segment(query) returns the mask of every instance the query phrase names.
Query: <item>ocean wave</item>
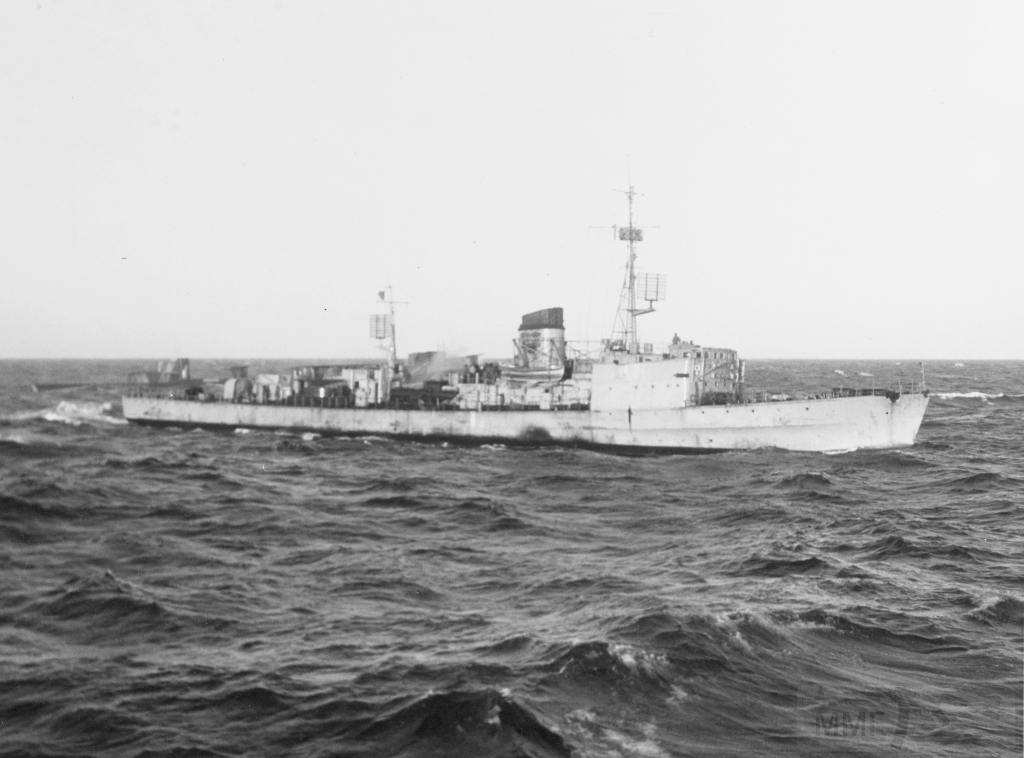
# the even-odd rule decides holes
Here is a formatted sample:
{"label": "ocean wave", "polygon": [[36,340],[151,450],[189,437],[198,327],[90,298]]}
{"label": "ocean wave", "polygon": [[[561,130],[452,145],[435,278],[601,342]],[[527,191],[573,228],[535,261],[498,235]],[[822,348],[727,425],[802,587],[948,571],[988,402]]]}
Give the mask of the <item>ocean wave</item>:
{"label": "ocean wave", "polygon": [[100,576],[83,579],[73,579],[57,590],[50,592],[46,598],[34,602],[27,615],[37,614],[62,621],[76,621],[85,620],[99,633],[108,634],[121,627],[129,626],[141,629],[151,629],[165,624],[170,615],[162,605],[128,583],[108,572]]}
{"label": "ocean wave", "polygon": [[784,518],[790,518],[790,511],[785,505],[768,504],[759,502],[751,505],[738,505],[734,507],[718,509],[711,515],[710,520],[722,524],[732,526],[739,526],[750,522],[754,524],[761,524],[777,522]]}
{"label": "ocean wave", "polygon": [[395,509],[406,510],[414,510],[425,505],[423,498],[417,498],[405,495],[397,494],[386,496],[373,496],[360,501],[361,505],[373,508]]}
{"label": "ocean wave", "polygon": [[824,488],[831,488],[834,484],[825,474],[812,472],[798,474],[787,477],[778,482],[779,488],[802,490]]}
{"label": "ocean wave", "polygon": [[649,613],[615,627],[613,632],[616,637],[661,653],[676,672],[686,675],[732,671],[741,658],[755,658],[783,644],[785,634],[769,619],[757,613],[745,611],[712,614],[704,613],[680,615],[664,611]]}
{"label": "ocean wave", "polygon": [[22,431],[0,434],[0,455],[30,460],[36,458],[63,458],[66,454],[65,448],[61,441],[43,436]]}
{"label": "ocean wave", "polygon": [[457,500],[449,505],[455,521],[472,527],[481,527],[491,532],[540,530],[520,517],[517,511],[513,506],[487,498],[474,497]]}
{"label": "ocean wave", "polygon": [[[669,758],[673,755],[690,754],[689,750],[679,752],[678,743],[671,751],[662,745],[665,735],[655,722],[642,719],[625,719],[618,715],[613,716],[601,715],[592,708],[577,708],[564,715],[567,734],[576,741],[587,746],[581,753],[585,756],[599,756],[611,758]],[[675,708],[687,700],[688,695],[681,687],[674,687],[672,696],[667,702]]]}
{"label": "ocean wave", "polygon": [[4,521],[20,522],[27,520],[37,520],[70,519],[77,518],[80,514],[73,509],[53,504],[45,504],[13,495],[0,494],[0,518]]}
{"label": "ocean wave", "polygon": [[238,687],[227,687],[213,697],[204,697],[202,704],[203,709],[212,708],[235,720],[252,721],[287,710],[291,705],[291,699],[283,693],[275,691],[264,685],[248,683]]}
{"label": "ocean wave", "polygon": [[90,704],[71,706],[57,714],[48,724],[51,733],[62,738],[72,746],[83,747],[83,742],[92,748],[120,746],[142,733],[143,722],[122,709]]}
{"label": "ocean wave", "polygon": [[667,660],[665,656],[624,642],[590,641],[571,644],[543,667],[551,676],[574,680],[597,680],[610,687],[638,679],[642,679],[661,688],[668,687],[668,679],[662,668]]}
{"label": "ocean wave", "polygon": [[46,543],[61,534],[60,522],[76,519],[80,516],[75,510],[58,505],[46,504],[17,496],[0,494],[0,536],[12,546],[16,544],[31,545]]}
{"label": "ocean wave", "polygon": [[25,625],[49,627],[49,622],[56,622],[63,631],[93,643],[109,642],[119,644],[132,637],[177,633],[191,629],[206,632],[222,630],[229,622],[208,616],[195,616],[170,610],[165,604],[134,585],[108,571],[101,575],[70,580],[62,586],[29,603],[18,615]]}
{"label": "ocean wave", "polygon": [[[807,628],[836,632],[877,645],[883,645],[920,653],[941,653],[957,651],[967,651],[969,647],[964,640],[952,635],[938,635],[932,636],[914,631],[897,631],[879,623],[855,620],[848,614],[830,612],[820,608],[816,608],[795,614],[784,612],[773,614],[775,619],[788,623],[798,623]],[[902,623],[911,623],[909,618]]]}
{"label": "ocean wave", "polygon": [[565,597],[577,598],[587,594],[595,593],[604,596],[608,596],[618,593],[628,593],[642,590],[642,584],[629,577],[616,574],[603,574],[578,576],[580,575],[567,574],[553,577],[529,584],[529,593],[534,596]]}
{"label": "ocean wave", "polygon": [[950,391],[946,392],[931,392],[932,397],[942,400],[956,400],[961,399],[976,400],[980,400],[984,402],[991,402],[997,400],[1017,400],[1024,399],[1024,393],[985,392],[983,391]]}
{"label": "ocean wave", "polygon": [[119,426],[128,425],[128,421],[116,414],[116,403],[112,401],[104,402],[77,400],[79,401],[64,400],[52,407],[21,411],[0,416],[0,426],[14,426],[34,421],[43,421],[78,426],[89,424],[93,425],[97,424]]}
{"label": "ocean wave", "polygon": [[826,474],[815,472],[808,472],[785,477],[775,484],[777,488],[791,493],[797,498],[810,501],[843,502],[847,499],[836,490],[834,483]]}
{"label": "ocean wave", "polygon": [[525,652],[531,649],[535,643],[534,639],[527,635],[517,635],[500,640],[500,641],[477,648],[476,652],[486,655],[495,656],[517,655]]}
{"label": "ocean wave", "polygon": [[1012,625],[1018,629],[1024,619],[1024,603],[1019,598],[1008,596],[998,596],[989,599],[967,615],[971,618],[990,625]]}
{"label": "ocean wave", "polygon": [[217,468],[216,463],[195,453],[184,454],[178,453],[165,453],[159,456],[153,455],[116,457],[110,456],[103,459],[101,465],[105,468],[114,470],[167,472],[183,479],[206,482],[214,482],[237,490],[241,486],[238,481],[230,478]]}
{"label": "ocean wave", "polygon": [[[898,472],[919,469],[935,468],[936,464],[926,459],[917,449],[923,447],[937,447],[937,443],[924,442],[915,443],[915,448],[884,450],[866,450],[857,452],[857,457],[874,470],[882,470],[890,472]],[[941,445],[940,449],[946,449],[949,445]]]}
{"label": "ocean wave", "polygon": [[729,572],[735,575],[740,576],[752,576],[779,577],[795,574],[818,573],[830,568],[828,562],[820,558],[813,556],[802,558],[792,558],[755,555],[743,560]]}
{"label": "ocean wave", "polygon": [[555,657],[542,667],[548,676],[573,681],[578,685],[593,686],[596,680],[603,687],[625,687],[655,690],[667,697],[682,678],[714,676],[733,671],[745,661],[781,645],[781,634],[765,620],[749,613],[680,615],[667,611],[655,611],[632,618],[623,618],[608,627],[608,639],[574,643],[555,649]]}
{"label": "ocean wave", "polygon": [[385,583],[375,579],[353,579],[343,583],[337,590],[338,594],[348,597],[357,596],[365,600],[375,600],[381,602],[392,602],[398,604],[406,604],[413,603],[417,604],[438,605],[446,599],[446,595],[442,592],[429,587],[424,584],[404,579],[393,579]]}
{"label": "ocean wave", "polygon": [[0,426],[15,426],[41,418],[43,413],[47,412],[47,409],[36,409],[34,410],[26,410],[0,415]]}
{"label": "ocean wave", "polygon": [[937,542],[933,544],[912,541],[900,535],[890,535],[857,548],[845,546],[839,549],[857,549],[864,560],[884,560],[892,558],[938,559],[978,562],[992,558],[1005,558],[1002,555],[993,551],[975,547],[970,547],[948,542]]}
{"label": "ocean wave", "polygon": [[130,423],[122,417],[114,415],[114,402],[62,401],[54,409],[43,412],[41,417],[46,421],[64,423],[76,426],[83,424],[125,425]]}
{"label": "ocean wave", "polygon": [[353,748],[366,755],[412,755],[478,756],[487,755],[528,756],[536,758],[568,758],[573,753],[562,736],[541,721],[539,717],[513,699],[510,692],[491,689],[475,690],[455,690],[430,694],[412,700],[403,697],[393,702],[368,723],[354,726],[343,735]]}
{"label": "ocean wave", "polygon": [[983,493],[999,489],[1021,487],[1021,480],[995,472],[979,472],[948,481],[945,485],[951,492],[960,493]]}
{"label": "ocean wave", "polygon": [[420,492],[435,483],[434,479],[424,476],[399,476],[389,477],[375,477],[358,483],[353,491],[363,494],[378,492]]}
{"label": "ocean wave", "polygon": [[[313,438],[307,439],[303,436],[299,436],[292,434],[278,434],[275,432],[271,447],[274,452],[285,452],[290,454],[309,455],[319,454],[322,450],[315,444],[310,444],[316,441]],[[247,429],[246,434],[250,433]],[[236,433],[241,433],[236,430]]]}
{"label": "ocean wave", "polygon": [[117,469],[157,469],[166,467],[169,465],[158,458],[153,456],[145,456],[137,458],[105,458],[101,463],[105,467]]}

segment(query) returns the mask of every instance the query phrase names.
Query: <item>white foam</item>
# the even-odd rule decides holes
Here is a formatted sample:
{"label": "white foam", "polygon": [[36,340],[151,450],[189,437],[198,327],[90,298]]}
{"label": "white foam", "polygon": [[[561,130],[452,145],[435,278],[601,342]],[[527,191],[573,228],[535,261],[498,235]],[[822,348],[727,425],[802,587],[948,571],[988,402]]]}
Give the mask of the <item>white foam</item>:
{"label": "white foam", "polygon": [[0,420],[10,423],[15,423],[42,418],[45,411],[34,410],[30,411],[22,411],[2,416]]}
{"label": "white foam", "polygon": [[620,747],[629,756],[641,756],[645,758],[669,758],[669,754],[653,739],[656,730],[653,724],[648,724],[641,727],[646,736],[642,739],[635,739],[623,733],[613,729],[605,728],[605,736]]}
{"label": "white foam", "polygon": [[321,435],[317,433],[313,432],[307,432],[302,434],[301,439],[308,442],[315,440],[321,437]]}
{"label": "white foam", "polygon": [[732,638],[735,642],[744,652],[751,653],[752,651],[750,645],[742,635],[739,629],[737,629],[732,633]]}
{"label": "white foam", "polygon": [[615,643],[610,645],[609,650],[612,655],[624,665],[634,672],[643,671],[651,674],[658,664],[663,664],[666,660],[665,656],[647,652],[641,649],[622,643]]}
{"label": "white foam", "polygon": [[620,644],[615,644],[611,646],[611,652],[618,660],[629,668],[635,671],[638,667],[637,662],[636,651],[632,648],[626,645]]}
{"label": "white foam", "polygon": [[680,686],[676,685],[672,685],[670,691],[671,691],[671,695],[668,700],[669,703],[679,703],[689,698],[690,694]]}
{"label": "white foam", "polygon": [[112,425],[125,425],[129,422],[125,419],[110,415],[114,405],[110,402],[65,401],[60,402],[55,408],[37,412],[34,416],[49,422],[63,423],[74,426],[79,426],[85,423],[100,423]]}
{"label": "white foam", "polygon": [[970,391],[966,392],[937,392],[933,393],[935,397],[945,400],[950,399],[979,399],[985,401],[1006,397],[1003,393],[986,393],[978,391]]}
{"label": "white foam", "polygon": [[496,727],[501,725],[500,713],[501,711],[500,707],[496,702],[488,712],[484,723],[486,723]]}
{"label": "white foam", "polygon": [[46,411],[39,417],[46,421],[58,423],[64,423],[73,426],[80,426],[84,422],[79,419],[68,417],[54,411]]}
{"label": "white foam", "polygon": [[596,714],[591,710],[581,708],[570,712],[565,715],[565,718],[570,721],[574,721],[584,723],[594,723],[596,720]]}

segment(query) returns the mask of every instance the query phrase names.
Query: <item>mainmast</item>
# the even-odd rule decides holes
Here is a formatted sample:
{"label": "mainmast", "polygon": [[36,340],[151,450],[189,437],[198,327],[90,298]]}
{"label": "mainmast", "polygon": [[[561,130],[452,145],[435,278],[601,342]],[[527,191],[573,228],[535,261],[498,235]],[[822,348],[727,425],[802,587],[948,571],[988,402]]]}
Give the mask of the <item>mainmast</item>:
{"label": "mainmast", "polygon": [[370,317],[370,336],[375,339],[388,342],[380,346],[388,355],[390,369],[394,369],[398,367],[395,315],[395,303],[393,296],[392,287],[388,284],[385,289],[378,292],[378,298],[389,306],[388,314],[375,314]]}
{"label": "mainmast", "polygon": [[[637,274],[635,267],[636,255],[635,244],[644,240],[642,230],[634,225],[633,205],[636,194],[633,184],[625,192],[628,203],[628,225],[617,229],[618,239],[626,242],[627,250],[627,261],[625,274],[612,332],[611,348],[633,354],[639,353],[639,338],[637,326],[637,316],[654,312],[653,301],[664,299],[664,276],[655,274]],[[641,280],[642,299],[648,300],[647,307],[637,308],[637,278]]]}

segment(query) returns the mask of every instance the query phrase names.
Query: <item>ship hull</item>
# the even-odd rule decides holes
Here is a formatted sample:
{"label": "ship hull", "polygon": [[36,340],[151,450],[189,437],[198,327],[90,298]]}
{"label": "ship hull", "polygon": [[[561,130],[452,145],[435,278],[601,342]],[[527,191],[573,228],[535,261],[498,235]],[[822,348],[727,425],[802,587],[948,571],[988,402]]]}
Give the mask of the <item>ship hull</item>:
{"label": "ship hull", "polygon": [[255,428],[338,435],[370,434],[410,438],[445,439],[475,442],[546,443],[617,448],[704,451],[769,448],[825,452],[912,446],[929,400],[925,394],[904,394],[893,398],[877,395],[644,410],[409,410],[370,408],[326,408],[283,405],[193,401],[167,398],[126,396],[122,399],[125,419],[142,424],[214,428]]}

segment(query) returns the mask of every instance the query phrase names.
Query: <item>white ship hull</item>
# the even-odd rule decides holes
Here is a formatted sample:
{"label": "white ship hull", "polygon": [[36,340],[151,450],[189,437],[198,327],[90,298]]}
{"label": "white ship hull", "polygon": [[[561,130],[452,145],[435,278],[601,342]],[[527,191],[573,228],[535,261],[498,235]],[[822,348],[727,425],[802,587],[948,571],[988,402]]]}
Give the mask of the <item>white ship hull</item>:
{"label": "white ship hull", "polygon": [[122,399],[125,418],[137,423],[194,427],[250,428],[315,432],[330,435],[378,435],[487,442],[522,442],[665,450],[729,450],[767,448],[825,452],[912,446],[928,404],[927,394],[913,393],[890,397],[879,395],[633,410],[400,410],[377,408],[329,408],[268,404],[194,401],[164,398],[126,396]]}

